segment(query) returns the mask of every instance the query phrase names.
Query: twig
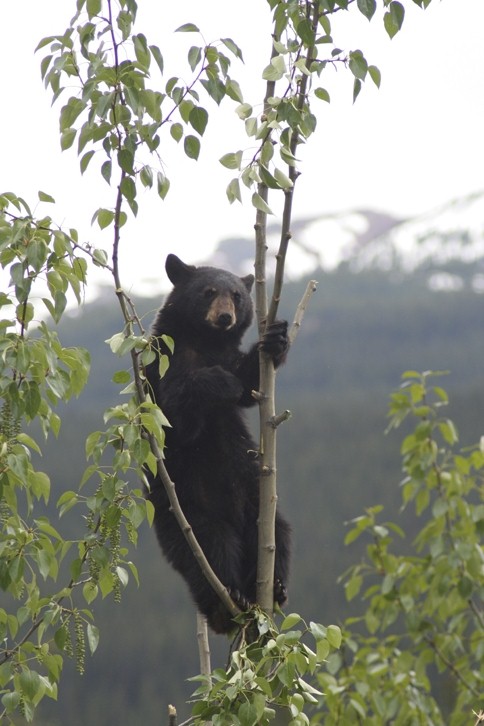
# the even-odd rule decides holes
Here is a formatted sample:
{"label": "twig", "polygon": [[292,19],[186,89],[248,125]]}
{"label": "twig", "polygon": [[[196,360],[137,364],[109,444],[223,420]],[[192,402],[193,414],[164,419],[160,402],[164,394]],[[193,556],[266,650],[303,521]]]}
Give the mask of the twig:
{"label": "twig", "polygon": [[169,705],[168,708],[168,726],[177,726],[177,714],[176,709],[173,705]]}
{"label": "twig", "polygon": [[197,613],[197,639],[199,651],[200,671],[202,675],[208,676],[211,684],[210,673],[211,675],[211,666],[210,647],[208,634],[207,621],[206,617],[200,613]]}
{"label": "twig", "polygon": [[473,685],[467,682],[460,672],[439,648],[433,639],[425,635],[424,639],[450,671],[452,672],[457,680],[461,682],[464,687],[477,698],[479,698],[481,694],[477,691]]}
{"label": "twig", "polygon": [[291,417],[291,412],[288,410],[286,410],[281,413],[276,415],[272,418],[270,422],[273,428],[276,428],[281,424],[286,421]]}
{"label": "twig", "polygon": [[294,319],[288,335],[289,341],[292,346],[300,329],[305,312],[312,294],[316,291],[318,282],[314,280],[310,280],[303,296],[297,307]]}

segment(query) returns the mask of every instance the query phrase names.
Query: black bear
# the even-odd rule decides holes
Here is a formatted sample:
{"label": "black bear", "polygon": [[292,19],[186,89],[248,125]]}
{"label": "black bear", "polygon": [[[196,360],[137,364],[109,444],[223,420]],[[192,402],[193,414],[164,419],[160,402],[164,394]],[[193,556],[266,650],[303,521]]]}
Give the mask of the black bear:
{"label": "black bear", "polygon": [[[256,446],[249,433],[243,417],[243,408],[255,404],[251,392],[259,387],[258,351],[262,347],[272,358],[276,367],[283,362],[288,348],[287,321],[277,322],[270,326],[262,340],[244,354],[239,348],[242,337],[252,321],[253,309],[250,293],[254,280],[252,274],[241,278],[221,269],[189,266],[171,253],[166,259],[166,272],[174,286],[152,327],[152,336],[159,354],[169,354],[168,350],[160,336],[167,335],[174,339],[174,350],[166,376],[160,379],[158,359],[147,366],[146,375],[151,395],[167,417],[172,427],[166,429],[165,465],[176,489],[180,504],[212,568],[237,602],[243,607],[255,602],[256,586],[258,495],[258,467]],[[148,496],[155,508],[155,529],[162,549],[169,562],[186,580],[199,611],[206,616],[210,626],[216,633],[227,633],[235,627],[230,615],[204,576],[171,512],[163,484],[156,478],[151,477]],[[274,597],[279,604],[285,603],[289,556],[289,526],[278,512],[276,520],[276,555]]]}

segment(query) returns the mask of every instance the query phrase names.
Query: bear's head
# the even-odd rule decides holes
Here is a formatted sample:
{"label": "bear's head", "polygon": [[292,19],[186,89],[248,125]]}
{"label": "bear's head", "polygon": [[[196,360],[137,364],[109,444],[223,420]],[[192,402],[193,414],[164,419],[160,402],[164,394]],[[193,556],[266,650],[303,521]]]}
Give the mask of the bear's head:
{"label": "bear's head", "polygon": [[249,275],[241,278],[227,271],[212,267],[197,267],[186,264],[175,255],[170,253],[166,260],[166,272],[174,287],[165,305],[187,328],[206,331],[215,336],[239,338],[252,322],[253,307],[250,295],[255,276]]}

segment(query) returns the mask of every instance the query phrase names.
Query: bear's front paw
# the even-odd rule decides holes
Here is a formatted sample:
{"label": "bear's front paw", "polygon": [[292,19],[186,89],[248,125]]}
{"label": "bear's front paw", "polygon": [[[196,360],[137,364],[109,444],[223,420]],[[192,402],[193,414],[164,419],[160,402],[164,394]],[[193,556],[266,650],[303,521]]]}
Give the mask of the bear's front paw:
{"label": "bear's front paw", "polygon": [[278,577],[274,581],[274,601],[280,606],[284,605],[287,601],[287,591],[286,587],[282,581]]}
{"label": "bear's front paw", "polygon": [[259,345],[260,349],[271,356],[275,367],[277,367],[283,363],[286,357],[289,348],[288,329],[288,325],[287,321],[276,321],[267,328]]}

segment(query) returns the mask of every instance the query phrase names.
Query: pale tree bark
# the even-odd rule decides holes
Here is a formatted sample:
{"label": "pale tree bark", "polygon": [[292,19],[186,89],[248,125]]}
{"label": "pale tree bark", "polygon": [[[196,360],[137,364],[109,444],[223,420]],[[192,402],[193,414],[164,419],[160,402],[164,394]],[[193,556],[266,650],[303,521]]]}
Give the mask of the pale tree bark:
{"label": "pale tree bark", "polygon": [[[260,351],[260,386],[256,395],[259,405],[259,419],[260,429],[259,450],[260,472],[259,490],[260,494],[258,532],[257,603],[271,616],[273,612],[274,572],[276,547],[275,534],[275,521],[277,501],[277,467],[276,463],[277,443],[276,430],[278,425],[289,417],[288,411],[276,416],[275,399],[275,369],[270,356]],[[256,311],[260,339],[268,326],[276,319],[283,284],[286,255],[291,236],[292,208],[295,184],[299,174],[294,165],[290,165],[288,175],[292,185],[285,192],[279,247],[276,257],[276,270],[271,300],[268,307],[266,271],[267,241],[267,212],[257,208],[255,227],[255,245]],[[309,298],[316,286],[312,280],[298,308],[291,332],[292,342],[297,333]],[[303,75],[298,88],[296,106],[301,111],[306,100],[308,75]],[[275,93],[275,82],[267,81],[263,113],[268,114],[270,108],[268,101]],[[315,34],[317,30],[319,3],[308,3],[311,23]],[[289,150],[294,158],[300,138],[297,130],[292,131]],[[269,188],[263,182],[258,185],[258,194],[267,205]],[[314,46],[307,50],[306,67],[310,67],[314,50]],[[277,55],[275,44],[279,38],[274,34],[271,59]]]}

